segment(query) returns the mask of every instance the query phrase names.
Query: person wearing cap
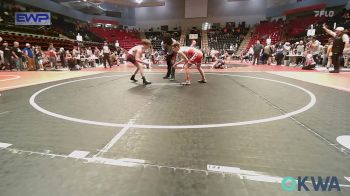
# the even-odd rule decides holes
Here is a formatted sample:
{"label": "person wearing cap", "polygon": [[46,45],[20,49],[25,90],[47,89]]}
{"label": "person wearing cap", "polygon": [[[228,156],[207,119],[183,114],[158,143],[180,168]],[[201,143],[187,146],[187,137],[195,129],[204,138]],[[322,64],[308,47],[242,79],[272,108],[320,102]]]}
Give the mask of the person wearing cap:
{"label": "person wearing cap", "polygon": [[345,48],[348,48],[349,46],[349,36],[343,32],[345,30],[344,27],[338,27],[333,31],[327,28],[328,27],[324,24],[323,23],[323,28],[327,34],[328,33],[330,35],[334,38],[333,42],[332,51],[332,62],[334,66],[334,70],[329,72],[332,73],[339,73],[340,65],[340,57],[343,53]]}
{"label": "person wearing cap", "polygon": [[21,51],[23,51],[23,55],[26,60],[28,69],[28,71],[35,71],[36,69],[35,70],[34,54],[33,49],[32,51],[31,47],[29,43],[26,43],[25,48]]}

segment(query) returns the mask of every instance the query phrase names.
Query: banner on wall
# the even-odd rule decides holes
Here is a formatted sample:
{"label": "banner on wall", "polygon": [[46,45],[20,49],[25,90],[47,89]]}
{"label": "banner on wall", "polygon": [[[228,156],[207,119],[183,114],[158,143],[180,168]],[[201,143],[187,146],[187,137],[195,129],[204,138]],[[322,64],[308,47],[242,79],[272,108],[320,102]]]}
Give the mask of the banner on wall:
{"label": "banner on wall", "polygon": [[15,25],[41,25],[39,26],[51,25],[51,13],[49,12],[16,12],[15,15]]}

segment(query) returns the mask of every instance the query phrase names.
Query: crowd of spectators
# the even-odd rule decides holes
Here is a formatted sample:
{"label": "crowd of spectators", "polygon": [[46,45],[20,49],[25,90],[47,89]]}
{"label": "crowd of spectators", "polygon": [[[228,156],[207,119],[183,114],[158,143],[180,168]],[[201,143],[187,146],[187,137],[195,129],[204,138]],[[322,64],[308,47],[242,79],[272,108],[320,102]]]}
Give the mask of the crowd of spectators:
{"label": "crowd of spectators", "polygon": [[21,48],[20,44],[17,40],[10,46],[8,42],[4,40],[0,36],[0,70],[21,71],[25,70],[32,71],[61,70],[63,69],[78,70],[85,68],[103,66],[107,69],[107,65],[110,67],[123,63],[126,58],[126,51],[120,47],[117,41],[114,45],[105,42],[103,46],[90,46],[76,45],[71,50],[63,48],[57,48],[51,43],[48,48],[43,48],[38,45],[32,46],[28,43],[25,44],[25,47]]}
{"label": "crowd of spectators", "polygon": [[[279,42],[275,44],[271,44],[268,40],[264,45],[257,41],[247,52],[241,51],[240,56],[242,62],[244,61],[253,65],[262,64],[273,65],[298,66],[304,69],[313,69],[318,66],[322,66],[328,69],[332,66],[332,56],[333,40],[334,40],[333,36],[329,35],[327,40],[323,42],[319,40],[314,36],[310,36],[298,41],[292,42],[287,41],[283,42]],[[345,47],[342,54],[340,58],[341,65],[345,67],[350,67],[348,59],[350,55],[350,51],[349,42],[348,32],[341,27],[336,30],[341,31],[344,36],[342,41],[345,42]]]}

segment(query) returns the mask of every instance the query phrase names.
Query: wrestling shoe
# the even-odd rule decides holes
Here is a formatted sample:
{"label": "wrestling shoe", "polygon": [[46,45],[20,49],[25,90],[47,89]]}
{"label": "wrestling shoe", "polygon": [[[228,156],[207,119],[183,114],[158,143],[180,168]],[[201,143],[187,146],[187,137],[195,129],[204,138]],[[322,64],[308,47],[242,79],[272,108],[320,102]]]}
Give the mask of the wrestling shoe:
{"label": "wrestling shoe", "polygon": [[138,82],[139,81],[135,79],[135,75],[131,76],[130,80],[134,82]]}
{"label": "wrestling shoe", "polygon": [[207,83],[207,80],[199,80],[196,82],[201,83]]}

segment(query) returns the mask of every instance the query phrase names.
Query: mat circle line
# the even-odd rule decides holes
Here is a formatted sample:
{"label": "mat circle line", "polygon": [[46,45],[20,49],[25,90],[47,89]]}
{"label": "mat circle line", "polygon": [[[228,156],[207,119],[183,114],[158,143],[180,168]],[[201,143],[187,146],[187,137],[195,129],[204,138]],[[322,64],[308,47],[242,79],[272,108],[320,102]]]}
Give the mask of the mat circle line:
{"label": "mat circle line", "polygon": [[[293,87],[303,91],[310,97],[309,103],[303,107],[297,110],[280,115],[268,118],[253,120],[237,122],[225,123],[209,124],[187,125],[146,125],[134,124],[132,125],[115,123],[95,121],[76,118],[63,115],[52,112],[45,109],[38,105],[35,101],[36,97],[43,92],[56,87],[76,82],[98,79],[103,78],[118,77],[129,76],[130,74],[103,76],[94,77],[75,80],[70,81],[57,84],[49,86],[40,90],[36,92],[30,97],[29,102],[31,106],[40,112],[53,117],[61,119],[78,123],[100,126],[113,127],[122,127],[129,126],[133,128],[154,129],[199,129],[212,128],[229,127],[247,125],[257,124],[275,121],[285,119],[296,115],[304,112],[308,110],[313,107],[316,103],[316,97],[313,93],[306,89],[302,87],[289,83],[281,81],[265,78],[232,74],[225,74],[207,73],[207,75],[213,75],[235,77],[255,79],[273,82]],[[156,74],[162,74],[160,73],[147,73],[151,75]]]}
{"label": "mat circle line", "polygon": [[14,80],[21,78],[21,76],[17,75],[0,75],[0,77],[5,76],[12,76],[13,78],[4,79],[0,79],[0,83],[1,82],[7,81]]}

